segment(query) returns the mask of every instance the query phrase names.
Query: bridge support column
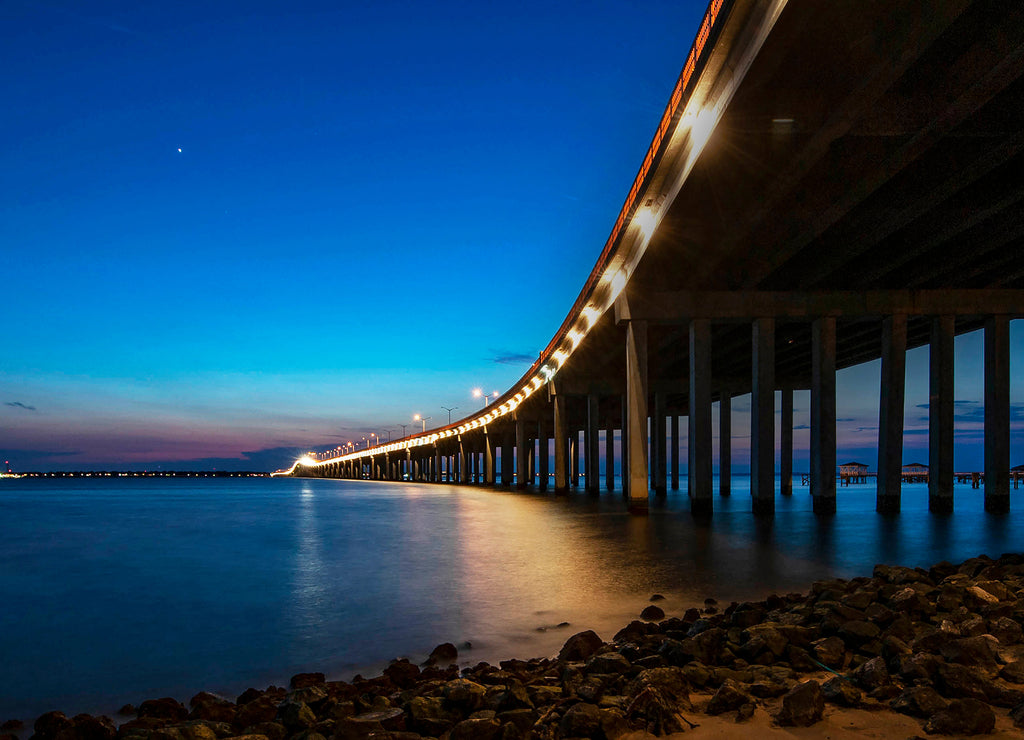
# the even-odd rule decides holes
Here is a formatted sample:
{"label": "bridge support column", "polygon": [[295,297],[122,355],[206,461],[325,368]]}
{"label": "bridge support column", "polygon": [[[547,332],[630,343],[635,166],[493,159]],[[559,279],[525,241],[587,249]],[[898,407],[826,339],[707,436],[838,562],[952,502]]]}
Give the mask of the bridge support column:
{"label": "bridge support column", "polygon": [[654,407],[651,419],[651,451],[652,485],[657,496],[664,496],[667,491],[667,480],[666,451],[667,446],[666,433],[666,398],[664,393],[656,392],[654,396]]}
{"label": "bridge support column", "polygon": [[546,491],[548,487],[550,470],[549,457],[549,439],[545,423],[542,418],[538,423],[538,490],[542,491]]}
{"label": "bridge support column", "polygon": [[571,484],[573,488],[579,488],[580,472],[580,458],[579,432],[574,429],[569,436],[570,468],[570,472]]}
{"label": "bridge support column", "polygon": [[460,483],[465,485],[471,483],[471,464],[469,458],[468,443],[460,437],[458,441],[459,447],[460,470],[461,472],[460,479]]}
{"label": "bridge support column", "polygon": [[985,475],[984,487],[985,511],[993,513],[1004,513],[1009,511],[1009,472],[1010,410],[1009,397],[1010,375],[1009,342],[1009,319],[1005,316],[989,316],[985,321],[984,338],[985,380],[984,385],[985,409],[984,413]]}
{"label": "bridge support column", "polygon": [[673,413],[670,417],[670,430],[671,434],[670,455],[670,485],[672,490],[679,490],[680,467],[679,462],[679,446],[680,440],[679,433],[680,427],[679,416]]}
{"label": "bridge support column", "polygon": [[511,487],[514,482],[514,430],[506,430],[503,434],[502,444],[501,467],[501,482],[503,487]]}
{"label": "bridge support column", "polygon": [[629,507],[632,512],[645,513],[648,508],[648,486],[647,429],[648,425],[647,330],[646,321],[628,321],[626,331],[626,418],[623,424],[628,453],[624,452],[625,470],[623,480],[628,482]]}
{"label": "bridge support column", "polygon": [[731,495],[731,391],[724,389],[720,391],[719,458],[719,495],[724,496]]}
{"label": "bridge support column", "polygon": [[587,425],[585,431],[585,483],[586,491],[590,494],[600,494],[600,466],[599,461],[600,457],[599,422],[599,397],[590,393],[587,397]]}
{"label": "bridge support column", "polygon": [[434,464],[432,478],[433,482],[438,483],[442,482],[442,456],[439,448],[435,443]]}
{"label": "bridge support column", "polygon": [[689,341],[689,403],[688,426],[688,491],[690,500],[691,512],[698,515],[707,515],[713,513],[713,477],[711,393],[711,322],[706,319],[697,319],[690,322]]}
{"label": "bridge support column", "polygon": [[605,486],[607,491],[614,491],[615,462],[614,464],[614,423],[609,419],[606,423],[605,434]]}
{"label": "bridge support column", "polygon": [[810,490],[812,497],[813,509],[816,514],[834,514],[836,510],[836,319],[831,317],[817,319],[811,323],[812,357],[810,414]]}
{"label": "bridge support column", "polygon": [[905,362],[907,338],[907,315],[898,314],[883,319],[882,338],[880,409],[878,439],[878,465],[876,510],[883,513],[895,513],[900,511],[901,501],[902,461],[905,391]]}
{"label": "bridge support column", "polygon": [[760,318],[754,320],[752,331],[751,463],[751,489],[753,512],[760,515],[773,515],[775,508],[775,430],[774,413],[775,369],[775,323],[773,318]]}
{"label": "bridge support column", "polygon": [[792,388],[783,388],[781,394],[780,475],[780,495],[793,495],[793,429],[794,407],[794,392]]}
{"label": "bridge support column", "polygon": [[527,445],[526,423],[524,418],[516,418],[515,423],[516,469],[516,488],[521,490],[527,488],[529,456]]}
{"label": "bridge support column", "polygon": [[622,395],[620,399],[621,426],[620,433],[620,480],[623,498],[628,500],[629,494],[629,466],[628,457],[630,448],[628,438],[628,426],[627,395]]}
{"label": "bridge support column", "polygon": [[955,370],[954,349],[955,317],[950,315],[932,318],[929,357],[929,510],[936,513],[952,514],[954,506],[954,374]]}
{"label": "bridge support column", "polygon": [[485,429],[484,444],[484,458],[483,462],[484,472],[484,481],[485,485],[494,486],[496,482],[495,457],[495,440],[493,435],[490,431]]}
{"label": "bridge support column", "polygon": [[564,395],[556,394],[553,399],[554,411],[554,438],[555,494],[562,494],[568,492],[569,482],[569,442],[567,426],[567,419]]}

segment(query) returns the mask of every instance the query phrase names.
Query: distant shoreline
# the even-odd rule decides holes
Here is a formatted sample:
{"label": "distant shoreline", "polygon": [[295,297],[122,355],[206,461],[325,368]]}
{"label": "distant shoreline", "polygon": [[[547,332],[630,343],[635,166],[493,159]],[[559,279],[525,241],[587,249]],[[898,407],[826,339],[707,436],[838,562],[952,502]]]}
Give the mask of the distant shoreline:
{"label": "distant shoreline", "polygon": [[193,477],[208,478],[251,477],[269,477],[271,473],[262,471],[178,471],[174,470],[166,471],[113,471],[80,471],[30,472],[21,473],[11,477],[26,478],[114,478],[118,477],[141,478]]}

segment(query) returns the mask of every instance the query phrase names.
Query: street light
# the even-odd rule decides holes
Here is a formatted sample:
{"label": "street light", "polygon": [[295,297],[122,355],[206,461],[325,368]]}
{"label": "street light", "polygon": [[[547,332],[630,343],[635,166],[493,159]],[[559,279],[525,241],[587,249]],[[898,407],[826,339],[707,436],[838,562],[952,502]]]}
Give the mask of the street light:
{"label": "street light", "polygon": [[442,409],[447,411],[448,413],[448,423],[450,426],[451,422],[451,412],[454,410],[458,409],[458,407],[452,407],[450,408],[441,406]]}
{"label": "street light", "polygon": [[402,424],[398,425],[401,426],[402,430],[402,436],[403,438],[407,436],[406,433],[407,424]]}
{"label": "street light", "polygon": [[425,427],[426,421],[432,419],[432,417],[423,417],[419,414],[415,414],[413,418],[414,421],[420,421],[422,424],[422,429],[421,431],[425,433]]}
{"label": "street light", "polygon": [[483,404],[485,408],[492,397],[496,399],[499,395],[498,391],[494,391],[491,395],[484,394],[480,388],[475,388],[472,393],[475,398],[483,398]]}
{"label": "street light", "polygon": [[379,436],[375,433],[371,432],[369,436],[371,437],[375,437],[376,438],[376,442],[374,442],[374,445],[379,444],[380,438],[379,440]]}
{"label": "street light", "polygon": [[[391,440],[390,438],[390,434],[391,430],[392,429],[388,428],[386,429],[382,429],[382,432],[387,434],[387,441],[389,444]],[[380,439],[379,435],[378,437],[378,441]]]}

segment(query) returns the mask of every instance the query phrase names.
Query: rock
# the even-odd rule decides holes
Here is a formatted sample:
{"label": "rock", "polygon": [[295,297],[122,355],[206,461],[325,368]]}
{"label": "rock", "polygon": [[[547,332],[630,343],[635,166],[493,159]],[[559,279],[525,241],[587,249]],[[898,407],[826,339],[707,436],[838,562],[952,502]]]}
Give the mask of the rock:
{"label": "rock", "polygon": [[638,720],[645,723],[649,732],[656,734],[664,734],[683,731],[687,724],[680,716],[679,712],[693,709],[689,696],[689,687],[681,669],[676,667],[665,667],[643,670],[627,687],[626,694],[631,699],[627,711],[627,719]]}
{"label": "rock", "polygon": [[838,669],[842,668],[845,660],[846,648],[844,641],[835,635],[812,642],[812,655],[820,662],[829,668]]}
{"label": "rock", "polygon": [[305,688],[311,686],[324,683],[326,679],[324,674],[320,672],[314,672],[310,673],[300,673],[293,676],[290,681],[290,688],[295,689]]}
{"label": "rock", "polygon": [[796,685],[783,696],[781,709],[776,715],[776,721],[783,726],[810,726],[821,720],[824,711],[825,703],[820,684],[812,680]]}
{"label": "rock", "polygon": [[744,722],[752,718],[756,709],[756,706],[753,702],[742,705],[738,710],[735,720],[738,724]]}
{"label": "rock", "polygon": [[999,598],[985,590],[977,586],[971,586],[965,589],[965,594],[971,597],[967,602],[978,607],[986,604],[999,604]]}
{"label": "rock", "polygon": [[267,738],[267,740],[284,740],[288,735],[288,730],[284,725],[278,722],[270,721],[266,721],[249,726],[244,729],[246,734],[256,734]]}
{"label": "rock", "polygon": [[467,719],[454,726],[449,735],[449,740],[496,740],[502,727],[496,719]]}
{"label": "rock", "polygon": [[728,678],[721,685],[711,699],[705,710],[708,715],[718,715],[728,711],[737,710],[744,705],[753,701],[750,695],[741,688],[740,684]]}
{"label": "rock", "polygon": [[651,605],[643,609],[640,615],[642,619],[650,621],[657,621],[662,619],[665,617],[665,613],[659,606]]}
{"label": "rock", "polygon": [[617,708],[601,708],[600,714],[601,718],[601,728],[603,732],[603,737],[609,740],[617,740],[623,736],[629,734],[631,729],[625,718],[622,710]]}
{"label": "rock", "polygon": [[1006,664],[999,673],[1000,677],[1009,682],[1019,684],[1024,684],[1024,661],[1017,661]]}
{"label": "rock", "polygon": [[722,628],[710,628],[691,638],[687,638],[681,642],[684,650],[691,652],[694,657],[707,665],[716,665],[721,661],[722,651],[728,633]]}
{"label": "rock", "polygon": [[184,720],[188,715],[188,711],[183,704],[172,698],[168,697],[148,700],[142,702],[138,708],[137,714],[139,718],[150,717],[177,721]]}
{"label": "rock", "polygon": [[1024,729],[1024,703],[1021,703],[1012,708],[1009,713],[1009,718],[1014,721],[1014,726],[1018,728]]}
{"label": "rock", "polygon": [[121,707],[118,711],[118,715],[136,715],[137,709],[132,703],[127,703]]}
{"label": "rock", "polygon": [[615,643],[621,643],[628,642],[637,643],[642,642],[644,637],[658,631],[658,625],[643,622],[638,620],[634,620],[616,633],[613,639]]}
{"label": "rock", "polygon": [[948,702],[939,695],[933,688],[925,686],[907,688],[897,697],[890,702],[890,707],[897,712],[925,719],[944,709],[948,706]]}
{"label": "rock", "polygon": [[236,717],[237,708],[233,703],[221,697],[205,692],[201,692],[190,699],[189,704],[192,708],[188,715],[190,720],[203,720],[213,722],[221,722],[232,723]]}
{"label": "rock", "polygon": [[259,698],[264,695],[264,692],[254,688],[247,688],[236,700],[236,704],[241,705],[246,704]]}
{"label": "rock", "polygon": [[402,659],[392,662],[383,672],[398,688],[409,688],[415,685],[420,675],[420,668],[406,659]]}
{"label": "rock", "polygon": [[1024,640],[1024,631],[1019,623],[1013,619],[1008,617],[1000,617],[992,622],[989,631],[993,636],[997,638],[1000,644],[1006,646],[1017,645]]}
{"label": "rock", "polygon": [[872,622],[861,620],[851,620],[842,624],[839,629],[838,633],[845,643],[855,647],[863,644],[878,637],[881,632],[880,628]]}
{"label": "rock", "polygon": [[660,601],[666,599],[664,598],[666,597],[661,594],[655,593],[657,594],[653,594],[650,598],[649,601],[653,602]]}
{"label": "rock", "polygon": [[956,639],[951,641],[942,646],[941,653],[947,661],[981,668],[988,671],[994,671],[997,666],[997,657],[991,637],[981,636]]}
{"label": "rock", "polygon": [[436,646],[431,652],[429,656],[423,665],[427,666],[432,665],[448,665],[456,662],[458,657],[458,651],[454,644],[450,643],[444,643]]}
{"label": "rock", "polygon": [[404,731],[405,727],[403,710],[397,709],[392,709],[383,711],[366,713],[342,719],[337,722],[335,733],[335,740],[363,740],[370,737],[375,733],[381,736],[388,731]]}
{"label": "rock", "polygon": [[935,687],[942,695],[950,699],[969,698],[985,701],[989,700],[990,684],[985,678],[973,670],[961,665],[940,663],[933,678]]}
{"label": "rock", "polygon": [[558,656],[558,660],[567,662],[584,661],[593,655],[604,643],[594,631],[588,630],[576,634],[570,637],[563,646]]}
{"label": "rock", "polygon": [[859,686],[867,691],[872,691],[880,687],[890,683],[890,676],[884,660],[880,657],[875,657],[863,663],[853,672],[851,677]]}
{"label": "rock", "polygon": [[7,732],[16,732],[21,730],[25,727],[23,721],[16,719],[9,719],[0,724],[0,731]]}
{"label": "rock", "polygon": [[424,735],[438,737],[449,730],[457,720],[462,719],[459,715],[446,711],[443,706],[443,700],[439,697],[425,697],[421,696],[412,698],[405,706],[406,724],[409,729]]}
{"label": "rock", "polygon": [[317,721],[317,717],[306,703],[294,701],[285,701],[278,706],[277,717],[284,726],[292,733],[294,733],[312,727]]}
{"label": "rock", "polygon": [[234,726],[241,729],[265,722],[271,722],[276,718],[277,712],[278,699],[272,695],[266,694],[238,707],[234,721]]}
{"label": "rock", "polygon": [[632,667],[630,661],[621,654],[617,652],[610,653],[601,653],[593,656],[586,662],[586,669],[588,673],[605,674],[613,674],[618,675],[628,672]]}
{"label": "rock", "polygon": [[995,722],[995,716],[991,708],[981,701],[970,698],[954,700],[945,708],[932,715],[924,725],[925,732],[931,734],[962,734],[967,735],[988,734],[994,730]]}
{"label": "rock", "polygon": [[522,737],[526,737],[537,720],[538,716],[537,712],[531,709],[517,709],[498,713],[497,718],[500,723],[503,727],[510,725],[516,728]]}
{"label": "rock", "polygon": [[913,653],[897,656],[894,660],[895,666],[895,672],[899,674],[900,678],[906,682],[918,680],[931,682],[933,676],[942,662],[942,659],[927,653]]}
{"label": "rock", "polygon": [[38,717],[34,723],[33,727],[34,731],[34,740],[52,740],[60,733],[73,727],[73,722],[62,712],[56,711],[52,711],[43,714]]}
{"label": "rock", "polygon": [[826,681],[822,686],[822,693],[826,701],[841,706],[852,707],[856,707],[860,705],[862,700],[862,695],[860,690],[851,682],[843,677],[836,676]]}
{"label": "rock", "polygon": [[563,716],[559,724],[559,728],[563,737],[598,738],[603,736],[601,725],[601,710],[595,705],[581,702],[569,708]]}
{"label": "rock", "polygon": [[455,679],[447,683],[442,690],[442,695],[444,699],[444,707],[449,710],[454,710],[466,715],[482,708],[487,689],[482,685],[467,679]]}

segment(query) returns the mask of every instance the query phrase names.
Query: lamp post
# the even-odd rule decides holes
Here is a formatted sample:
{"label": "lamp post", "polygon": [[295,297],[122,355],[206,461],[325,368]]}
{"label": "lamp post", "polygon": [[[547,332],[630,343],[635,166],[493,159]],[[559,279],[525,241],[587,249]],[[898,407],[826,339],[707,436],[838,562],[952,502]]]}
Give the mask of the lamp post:
{"label": "lamp post", "polygon": [[451,422],[451,412],[454,410],[458,409],[458,407],[452,407],[450,408],[441,406],[442,409],[447,411],[448,413],[448,423],[450,426]]}
{"label": "lamp post", "polygon": [[398,426],[401,426],[402,430],[402,436],[403,438],[408,435],[406,435],[406,429],[408,425],[406,424],[401,424]]}
{"label": "lamp post", "polygon": [[[390,443],[391,439],[390,440],[390,435],[391,429],[389,428],[387,429],[382,429],[382,432],[387,434],[387,442]],[[378,440],[380,440],[380,438],[378,435]]]}
{"label": "lamp post", "polygon": [[432,419],[432,417],[423,417],[419,414],[415,414],[413,418],[414,421],[420,421],[422,424],[422,432],[425,432],[425,427],[426,421]]}
{"label": "lamp post", "polygon": [[486,407],[492,398],[496,399],[499,395],[498,391],[495,391],[491,394],[486,394],[479,388],[475,388],[472,393],[475,398],[483,398],[483,406]]}

